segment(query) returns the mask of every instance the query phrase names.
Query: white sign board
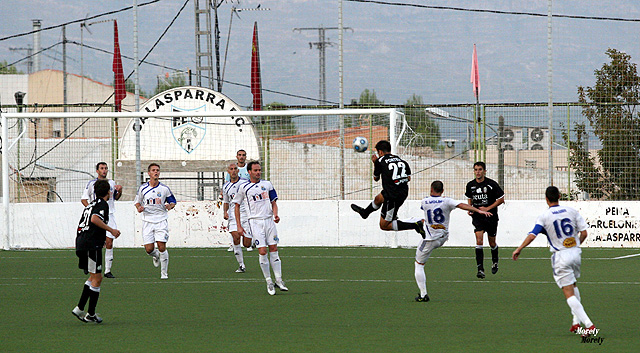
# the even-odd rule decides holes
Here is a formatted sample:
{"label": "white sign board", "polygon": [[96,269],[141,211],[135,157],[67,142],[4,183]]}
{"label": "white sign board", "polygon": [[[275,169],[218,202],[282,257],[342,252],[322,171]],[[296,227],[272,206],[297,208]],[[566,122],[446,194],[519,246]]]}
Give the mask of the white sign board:
{"label": "white sign board", "polygon": [[[192,117],[175,117],[142,119],[140,135],[141,160],[205,161],[210,160],[235,160],[237,150],[244,149],[247,153],[247,160],[259,160],[259,151],[255,130],[249,117],[206,117],[198,116],[198,112],[222,111],[241,111],[240,107],[225,95],[207,88],[187,86],[170,89],[159,94],[145,102],[140,111],[150,112],[194,112]],[[134,120],[130,120],[121,142],[119,160],[135,160],[136,146]]]}

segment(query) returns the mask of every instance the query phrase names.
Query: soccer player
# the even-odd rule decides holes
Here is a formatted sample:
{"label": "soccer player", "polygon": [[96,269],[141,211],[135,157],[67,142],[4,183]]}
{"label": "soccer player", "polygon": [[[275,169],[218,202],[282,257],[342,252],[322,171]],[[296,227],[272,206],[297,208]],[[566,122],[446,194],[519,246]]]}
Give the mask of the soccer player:
{"label": "soccer player", "polygon": [[397,215],[399,209],[406,199],[408,195],[408,184],[410,180],[411,171],[408,163],[395,155],[391,154],[391,144],[385,140],[381,140],[375,146],[376,154],[372,154],[371,158],[374,164],[374,180],[377,181],[382,177],[382,190],[365,209],[355,204],[351,204],[351,208],[365,219],[373,212],[381,207],[380,228],[385,231],[414,229],[425,238],[422,221],[412,223],[398,220]]}
{"label": "soccer player", "polygon": [[[135,200],[135,206],[138,212],[142,213],[143,227],[143,241],[145,249],[148,255],[152,256],[153,263],[155,267],[161,266],[161,279],[168,279],[168,271],[169,255],[166,246],[169,237],[168,230],[168,211],[174,208],[176,204],[176,200],[169,187],[159,182],[160,170],[160,166],[155,163],[151,163],[148,167],[148,173],[150,180],[139,187]],[[156,250],[154,246],[155,242],[158,245]]]}
{"label": "soccer player", "polygon": [[485,217],[490,217],[492,214],[486,211],[482,211],[474,207],[462,202],[455,201],[451,198],[442,196],[444,190],[443,183],[438,180],[431,183],[430,196],[424,198],[421,202],[421,208],[424,212],[425,217],[424,224],[426,232],[426,236],[420,243],[416,251],[415,262],[415,279],[420,291],[419,296],[414,299],[419,302],[428,302],[430,299],[427,293],[426,282],[426,276],[424,268],[426,261],[430,256],[433,250],[440,247],[448,240],[449,232],[449,223],[451,211],[457,208],[480,214]]}
{"label": "soccer player", "polygon": [[[115,238],[119,237],[120,231],[109,226],[109,206],[107,202],[111,198],[110,183],[106,180],[98,180],[93,186],[95,199],[85,207],[77,229],[76,246],[76,255],[79,259],[78,267],[83,270],[85,274],[89,274],[89,279],[85,282],[81,296],[77,306],[72,310],[72,314],[82,321],[87,322],[102,323],[102,319],[95,311],[99,296],[102,277],[102,248],[105,242],[107,231]],[[88,300],[89,304],[87,312],[83,311]]]}
{"label": "soccer player", "polygon": [[491,179],[486,177],[486,163],[479,161],[474,164],[474,169],[475,179],[467,183],[465,196],[468,198],[468,204],[473,206],[483,211],[489,211],[494,215],[488,218],[476,213],[469,212],[472,218],[476,240],[476,248],[475,248],[477,267],[477,277],[481,279],[485,279],[484,266],[483,238],[486,231],[489,244],[491,248],[492,264],[491,272],[495,275],[498,271],[499,254],[496,239],[498,223],[498,206],[504,203],[504,192],[498,183]]}
{"label": "soccer player", "polygon": [[[107,180],[110,186],[111,196],[108,200],[109,210],[110,213],[108,218],[109,222],[108,225],[115,230],[117,227],[115,219],[115,200],[119,200],[122,194],[122,185],[117,185],[114,181],[107,178],[108,170],[108,165],[104,162],[98,162],[96,168],[97,178],[89,181],[83,192],[81,199],[81,202],[86,208],[90,202],[96,199],[94,188],[94,184],[99,180]],[[104,277],[109,278],[116,278],[111,272],[114,257],[113,254],[113,241],[114,239],[110,232],[106,234],[107,238],[105,244],[105,269]]]}
{"label": "soccer player", "polygon": [[[238,174],[240,179],[249,180],[249,175],[247,171],[246,158],[246,151],[242,149],[237,151],[236,157],[237,161],[236,165],[237,165],[239,172]],[[234,241],[232,236],[232,243],[227,251],[231,252],[235,252]],[[230,181],[230,175],[227,171],[225,174],[225,182]],[[247,251],[253,251],[253,247],[247,247]]]}
{"label": "soccer player", "polygon": [[[276,295],[275,287],[276,286],[282,291],[289,291],[282,279],[281,262],[279,257],[277,245],[279,241],[275,223],[279,223],[278,209],[276,201],[278,196],[271,182],[261,179],[261,166],[259,162],[253,161],[248,163],[249,181],[241,185],[233,200],[238,233],[243,236],[246,231],[242,225],[241,205],[244,204],[248,221],[249,231],[259,252],[259,263],[267,284],[267,291],[269,295]],[[275,277],[275,286],[272,280],[271,276],[270,263]],[[267,258],[267,246],[270,254]]]}
{"label": "soccer player", "polygon": [[[249,174],[247,170],[246,157],[246,151],[242,149],[238,150],[236,155],[237,163],[236,162],[239,172],[238,174],[240,179],[250,180],[249,179]],[[229,181],[230,179],[230,174],[227,172],[225,175],[225,182]]]}
{"label": "soccer player", "polygon": [[245,266],[243,258],[242,247],[240,243],[241,239],[243,239],[243,245],[249,249],[251,248],[251,234],[247,231],[249,230],[248,221],[244,204],[240,205],[241,220],[243,227],[245,230],[244,236],[241,236],[238,232],[235,214],[235,205],[233,200],[241,185],[248,181],[238,177],[238,168],[235,163],[231,163],[227,168],[230,178],[223,186],[223,203],[224,219],[228,219],[228,228],[233,238],[234,253],[239,265],[236,273],[245,273]]}
{"label": "soccer player", "polygon": [[587,237],[587,225],[583,217],[573,208],[559,205],[560,192],[556,186],[549,186],[544,193],[549,208],[539,216],[533,229],[518,248],[512,254],[513,260],[517,260],[522,250],[527,246],[541,233],[546,235],[552,256],[551,256],[554,279],[563,292],[573,315],[573,322],[569,332],[577,333],[580,328],[580,323],[584,324],[583,336],[598,332],[586,313],[581,302],[580,292],[577,286],[577,280],[580,276],[581,258],[581,251],[580,246]]}

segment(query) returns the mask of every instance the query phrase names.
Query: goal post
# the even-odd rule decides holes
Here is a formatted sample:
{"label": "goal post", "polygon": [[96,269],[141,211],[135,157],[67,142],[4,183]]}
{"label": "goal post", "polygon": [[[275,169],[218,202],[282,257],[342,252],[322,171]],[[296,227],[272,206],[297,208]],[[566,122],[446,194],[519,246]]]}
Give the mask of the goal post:
{"label": "goal post", "polygon": [[[357,136],[367,137],[372,147],[378,140],[387,139],[392,143],[392,152],[397,153],[402,134],[406,127],[403,114],[393,108],[374,109],[312,109],[247,111],[95,112],[0,113],[2,122],[2,200],[3,210],[2,249],[8,249],[16,245],[11,236],[20,225],[12,224],[17,218],[12,212],[13,204],[37,209],[42,202],[79,202],[82,190],[88,181],[95,177],[95,164],[103,161],[109,164],[109,177],[124,186],[123,200],[132,200],[137,188],[135,166],[136,160],[135,148],[139,146],[143,181],[148,163],[157,162],[161,165],[162,179],[166,179],[180,200],[217,200],[227,164],[236,161],[236,150],[246,149],[248,160],[260,160],[263,165],[263,178],[269,178],[277,186],[280,198],[288,200],[341,200],[340,183],[345,183],[346,199],[369,199],[375,186],[367,182],[371,175],[369,153],[348,152],[343,154],[344,163],[340,164],[340,139],[345,150],[351,150],[351,141]],[[133,122],[137,117],[143,120],[140,140],[134,139]],[[66,136],[55,133],[56,125],[64,121]],[[341,135],[338,122],[341,118],[346,124]],[[324,131],[319,126],[320,116],[324,118]]]}

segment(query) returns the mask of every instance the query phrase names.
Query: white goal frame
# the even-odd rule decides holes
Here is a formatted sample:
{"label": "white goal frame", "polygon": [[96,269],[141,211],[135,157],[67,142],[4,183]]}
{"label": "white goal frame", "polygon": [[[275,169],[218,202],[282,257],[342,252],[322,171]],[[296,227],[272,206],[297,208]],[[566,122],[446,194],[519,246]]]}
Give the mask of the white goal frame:
{"label": "white goal frame", "polygon": [[[2,199],[4,228],[0,230],[1,235],[0,240],[0,248],[7,250],[10,248],[11,218],[9,164],[9,153],[25,133],[27,124],[22,124],[24,130],[19,132],[17,136],[10,138],[8,128],[10,120],[48,118],[57,118],[61,119],[70,118],[92,119],[131,118],[155,118],[178,117],[191,117],[196,115],[192,112],[60,112],[34,113],[27,112],[23,113],[0,113],[2,126],[2,185],[3,195]],[[389,115],[389,135],[392,148],[392,153],[396,154],[398,150],[398,144],[407,127],[406,121],[403,113],[394,108],[375,108],[373,109],[352,109],[296,110],[238,111],[220,111],[198,112],[196,116],[209,117],[259,117],[282,116],[339,116],[362,115]],[[344,119],[340,119],[340,134],[341,146],[346,147],[348,142],[344,140]],[[398,121],[402,122],[402,128],[398,131]],[[340,176],[344,183],[344,175]],[[344,164],[344,159],[340,162]]]}

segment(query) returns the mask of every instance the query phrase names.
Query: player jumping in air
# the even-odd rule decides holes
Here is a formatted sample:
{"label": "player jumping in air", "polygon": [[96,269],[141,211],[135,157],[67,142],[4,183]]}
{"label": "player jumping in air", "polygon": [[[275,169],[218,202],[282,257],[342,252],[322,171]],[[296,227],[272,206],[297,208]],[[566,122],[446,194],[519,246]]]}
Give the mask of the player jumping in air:
{"label": "player jumping in air", "polygon": [[411,178],[411,170],[408,163],[395,155],[391,154],[391,144],[385,140],[381,140],[375,146],[377,154],[373,154],[371,158],[374,164],[374,181],[382,180],[382,190],[365,209],[355,204],[351,204],[352,209],[365,219],[373,212],[382,207],[380,219],[380,229],[385,231],[413,229],[424,237],[423,221],[413,222],[408,222],[397,220],[397,214],[399,209],[406,199],[408,195],[408,184]]}

